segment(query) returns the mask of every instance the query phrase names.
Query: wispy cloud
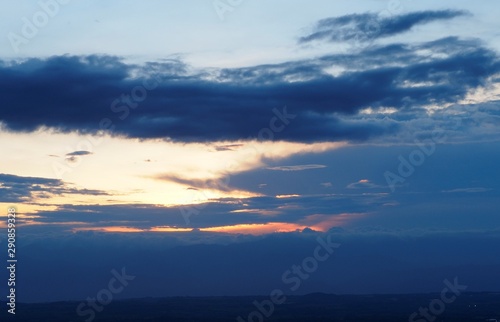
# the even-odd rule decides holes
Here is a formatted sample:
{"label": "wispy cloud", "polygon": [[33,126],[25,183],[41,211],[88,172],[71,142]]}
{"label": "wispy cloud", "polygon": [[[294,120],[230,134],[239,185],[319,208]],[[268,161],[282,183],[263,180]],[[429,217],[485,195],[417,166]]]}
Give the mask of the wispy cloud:
{"label": "wispy cloud", "polygon": [[[279,140],[298,142],[366,140],[374,137],[398,133],[404,124],[386,119],[374,121],[364,118],[352,119],[362,111],[368,109],[390,108],[396,112],[418,111],[430,105],[446,106],[461,101],[474,89],[485,86],[500,69],[498,55],[476,40],[464,40],[451,37],[418,44],[394,44],[369,48],[360,52],[348,54],[334,54],[312,59],[240,68],[229,68],[210,71],[210,79],[205,72],[187,74],[178,70],[186,68],[182,62],[170,62],[170,67],[148,70],[149,65],[139,66],[125,63],[120,58],[105,56],[57,56],[44,59],[29,59],[19,62],[1,62],[0,67],[0,82],[9,84],[9,89],[0,89],[4,104],[0,105],[0,121],[6,130],[26,132],[46,127],[62,132],[96,133],[101,130],[131,138],[160,138],[183,142],[236,141],[256,137],[260,129],[268,128],[272,120],[275,127],[280,128],[291,114],[298,121],[279,132]],[[140,103],[141,108],[132,108],[115,93],[130,93],[131,89],[142,86],[143,82],[155,82],[154,76],[162,79],[144,100],[128,102],[134,106]],[[333,66],[342,67],[343,73],[333,75],[327,71]],[[219,145],[215,150],[224,151],[238,148],[230,145]],[[457,12],[435,14],[430,16],[449,17],[459,15]],[[434,55],[425,57],[421,51],[432,51]],[[23,95],[27,87],[31,88],[32,95]],[[278,115],[273,114],[273,109],[279,109]],[[141,78],[135,77],[136,73],[145,76]]]}
{"label": "wispy cloud", "polygon": [[81,156],[88,155],[92,154],[92,152],[86,151],[80,150],[82,151],[76,151],[69,153],[66,154],[66,156]]}
{"label": "wispy cloud", "polygon": [[314,164],[309,164],[307,165],[303,165],[283,166],[269,167],[265,169],[279,171],[302,171],[306,170],[317,169],[326,168],[326,165]]}
{"label": "wispy cloud", "polygon": [[189,189],[198,190],[207,189],[211,189],[223,191],[231,191],[233,188],[229,187],[227,178],[203,179],[187,178],[172,174],[163,174],[155,177],[155,179],[178,183],[189,187]]}
{"label": "wispy cloud", "polygon": [[470,188],[460,188],[449,190],[444,190],[441,192],[448,193],[478,193],[485,192],[493,190],[491,189],[480,187],[472,187]]}
{"label": "wispy cloud", "polygon": [[222,145],[216,145],[214,148],[215,150],[220,152],[221,151],[233,151],[236,149],[234,148],[239,148],[243,146],[243,144],[226,144]]}
{"label": "wispy cloud", "polygon": [[100,190],[84,189],[74,187],[58,179],[54,179],[34,177],[28,177],[6,174],[0,174],[0,202],[35,202],[40,199],[45,199],[55,195],[80,195],[99,196],[108,195],[108,193]]}
{"label": "wispy cloud", "polygon": [[440,20],[448,20],[460,16],[466,15],[468,12],[453,10],[442,10],[438,11],[425,11],[409,13],[408,14],[385,17],[375,13],[355,14],[323,19],[317,23],[312,33],[299,39],[301,43],[305,43],[317,40],[324,40],[332,42],[347,41],[353,40],[362,41],[373,40],[379,38],[388,37],[407,32],[417,25],[421,25]]}
{"label": "wispy cloud", "polygon": [[65,159],[68,162],[73,163],[78,161],[78,157],[80,157],[92,154],[92,152],[86,151],[73,151],[75,152],[67,153]]}

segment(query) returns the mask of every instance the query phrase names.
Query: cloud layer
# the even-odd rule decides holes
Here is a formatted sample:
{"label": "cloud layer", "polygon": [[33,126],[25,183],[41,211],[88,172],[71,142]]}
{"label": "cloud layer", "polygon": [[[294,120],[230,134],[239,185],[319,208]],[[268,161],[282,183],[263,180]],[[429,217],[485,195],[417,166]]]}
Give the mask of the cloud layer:
{"label": "cloud layer", "polygon": [[51,179],[35,177],[26,177],[0,173],[0,202],[6,202],[13,203],[22,202],[41,201],[41,199],[48,198],[54,195],[74,194],[83,195],[107,195],[107,193],[99,190],[81,189],[72,186],[58,179]]}
{"label": "cloud layer", "polygon": [[[141,66],[127,64],[115,57],[101,56],[62,56],[43,59],[29,59],[22,62],[1,62],[0,67],[0,90],[3,100],[0,110],[0,120],[7,129],[14,131],[33,131],[41,127],[49,127],[63,132],[74,131],[93,133],[102,130],[132,138],[160,138],[183,142],[243,140],[251,138],[307,142],[345,140],[364,140],[378,136],[397,133],[405,122],[399,122],[387,117],[376,122],[364,117],[358,117],[361,110],[391,108],[399,114],[424,110],[428,106],[445,106],[462,100],[473,90],[489,85],[500,66],[497,54],[477,41],[451,37],[418,44],[394,44],[369,48],[359,53],[329,55],[314,59],[251,67],[187,72],[187,67],[181,62],[152,63]],[[336,74],[329,72],[332,67],[343,71]]]}
{"label": "cloud layer", "polygon": [[440,20],[447,20],[468,14],[464,11],[450,10],[441,10],[439,11],[427,11],[415,12],[402,15],[384,17],[379,14],[370,13],[360,14],[354,14],[337,17],[322,19],[316,25],[312,33],[300,38],[299,43],[307,43],[312,41],[323,40],[332,42],[349,41],[359,41],[364,42],[392,36],[410,31],[413,27]]}

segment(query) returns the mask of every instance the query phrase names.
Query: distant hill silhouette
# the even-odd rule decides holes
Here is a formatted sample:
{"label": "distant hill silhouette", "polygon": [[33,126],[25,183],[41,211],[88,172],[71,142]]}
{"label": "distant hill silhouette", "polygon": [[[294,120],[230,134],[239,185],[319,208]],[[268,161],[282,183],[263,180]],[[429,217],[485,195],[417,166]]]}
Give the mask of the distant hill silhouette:
{"label": "distant hill silhouette", "polygon": [[[288,296],[283,304],[274,305],[273,311],[265,321],[322,321],[343,321],[347,322],[378,321],[394,322],[408,321],[411,314],[421,307],[428,307],[431,300],[440,297],[440,293],[424,294],[386,295],[338,295],[319,293],[314,293],[302,296]],[[113,301],[100,312],[96,312],[93,321],[132,321],[136,322],[171,321],[230,322],[237,321],[259,321],[256,313],[253,320],[248,320],[248,316],[254,311],[258,312],[254,303],[268,303],[269,296],[245,296],[241,297],[189,297],[145,298]],[[483,321],[500,318],[500,293],[462,293],[454,302],[447,304],[443,313],[436,317],[435,322],[443,321],[466,322]],[[62,302],[29,304],[17,303],[15,318],[6,312],[6,302],[0,302],[3,309],[0,313],[1,321],[61,322],[75,321],[84,321],[91,316],[78,316],[76,309],[81,302]]]}

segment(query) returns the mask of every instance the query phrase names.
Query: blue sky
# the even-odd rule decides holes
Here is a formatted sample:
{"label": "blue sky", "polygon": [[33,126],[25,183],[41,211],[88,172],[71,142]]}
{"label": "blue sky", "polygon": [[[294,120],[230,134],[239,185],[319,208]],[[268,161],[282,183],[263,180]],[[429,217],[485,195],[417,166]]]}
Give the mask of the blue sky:
{"label": "blue sky", "polygon": [[[24,262],[21,300],[33,302],[85,298],[113,268],[128,267],[138,279],[121,297],[184,295],[234,295],[267,294],[269,285],[282,283],[279,273],[305,257],[319,236],[330,236],[343,246],[296,292],[401,293],[439,291],[443,279],[458,276],[474,291],[498,290],[500,285],[493,280],[500,263],[493,251],[499,239],[499,96],[500,46],[495,1],[484,1],[480,5],[464,1],[314,1],[151,1],[54,1],[2,3],[0,51],[0,143],[3,152],[0,176],[0,206],[17,208],[20,217],[19,246]],[[85,276],[66,289],[64,276]],[[145,265],[136,265],[136,254],[144,254]]]}

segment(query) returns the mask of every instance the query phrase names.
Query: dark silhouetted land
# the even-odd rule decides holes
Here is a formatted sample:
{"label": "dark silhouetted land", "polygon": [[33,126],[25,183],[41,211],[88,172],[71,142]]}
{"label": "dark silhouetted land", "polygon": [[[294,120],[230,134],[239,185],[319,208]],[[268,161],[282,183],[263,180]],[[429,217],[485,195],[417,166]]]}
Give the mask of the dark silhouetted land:
{"label": "dark silhouetted land", "polygon": [[[350,321],[354,322],[369,321],[409,321],[410,315],[421,307],[428,308],[431,301],[440,297],[440,293],[432,294],[400,295],[333,295],[316,293],[303,296],[287,296],[285,303],[275,306],[274,311],[265,321]],[[236,321],[240,315],[244,321],[259,321],[258,314],[254,314],[254,320],[248,320],[248,315],[257,309],[253,303],[269,300],[268,296],[246,297],[192,297],[146,298],[130,300],[113,301],[100,312],[97,312],[93,321],[204,321],[215,321],[222,322]],[[445,307],[444,312],[436,317],[434,322],[444,321],[469,322],[500,318],[500,293],[463,293]],[[84,321],[91,316],[78,316],[76,309],[80,302],[64,302],[37,304],[17,304],[15,318],[7,313],[7,304],[2,302],[1,320],[30,321],[35,322]],[[423,322],[428,320],[419,315],[413,321]]]}

